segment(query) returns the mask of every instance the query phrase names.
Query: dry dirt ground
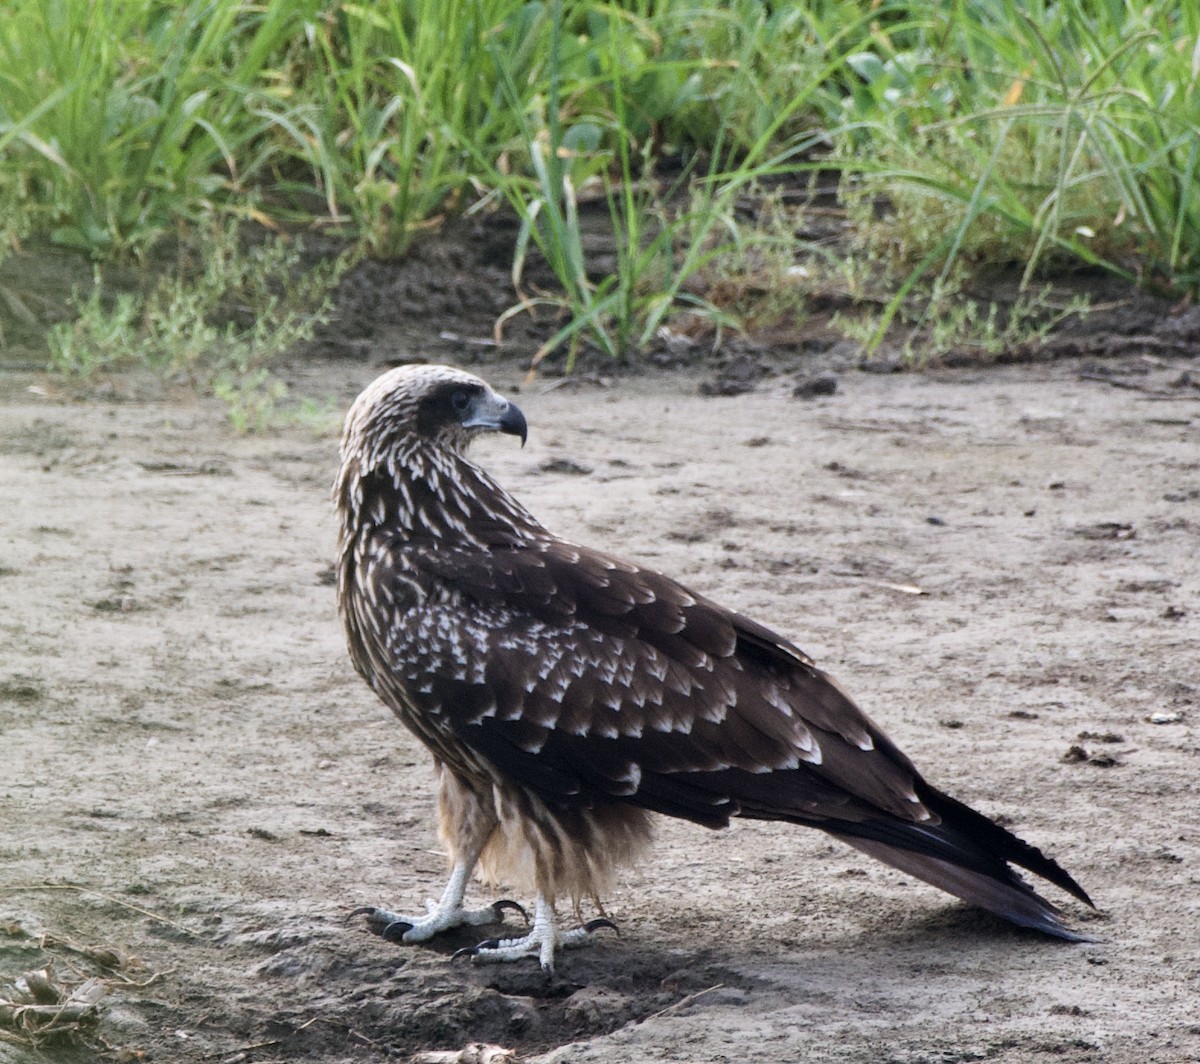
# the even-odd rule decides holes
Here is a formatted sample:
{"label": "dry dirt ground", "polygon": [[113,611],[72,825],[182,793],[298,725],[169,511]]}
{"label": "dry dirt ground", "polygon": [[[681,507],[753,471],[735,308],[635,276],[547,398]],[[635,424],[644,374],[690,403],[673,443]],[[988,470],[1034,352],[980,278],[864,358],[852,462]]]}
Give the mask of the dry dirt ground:
{"label": "dry dirt ground", "polygon": [[[95,976],[106,991],[93,1024],[34,1050],[11,1020],[0,1024],[0,1061],[365,1062],[487,1041],[539,1061],[766,1061],[1180,1064],[1200,1056],[1200,400],[1185,362],[1140,360],[1114,367],[1112,381],[1090,379],[1073,363],[883,377],[847,372],[834,396],[795,399],[785,377],[738,397],[703,397],[696,377],[678,374],[522,388],[530,441],[488,440],[476,454],[554,530],[649,562],[787,633],[832,671],[937,784],[1004,821],[1057,857],[1094,895],[1098,916],[1069,903],[1072,920],[1104,941],[1070,946],[1010,928],[811,831],[748,823],[721,834],[663,821],[653,862],[625,876],[606,904],[622,933],[563,957],[551,983],[531,963],[489,968],[448,960],[475,932],[416,949],[383,942],[346,914],[363,903],[412,910],[442,885],[428,758],[350,671],[334,611],[328,490],[337,457],[333,419],[249,438],[232,435],[217,404],[119,379],[82,398],[39,374],[0,374],[0,999],[14,996],[11,980],[48,963],[66,991]],[[340,362],[298,368],[294,387],[342,409],[380,366]],[[522,371],[499,364],[487,374],[510,392]]]}

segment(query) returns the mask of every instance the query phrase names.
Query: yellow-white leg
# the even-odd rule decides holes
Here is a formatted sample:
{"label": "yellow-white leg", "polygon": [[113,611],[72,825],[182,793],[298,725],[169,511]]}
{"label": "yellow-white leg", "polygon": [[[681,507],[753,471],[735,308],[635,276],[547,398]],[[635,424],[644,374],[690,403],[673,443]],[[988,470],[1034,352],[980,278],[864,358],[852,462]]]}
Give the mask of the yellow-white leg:
{"label": "yellow-white leg", "polygon": [[423,916],[402,915],[383,908],[364,906],[354,910],[350,916],[366,915],[368,927],[376,933],[389,940],[413,943],[428,941],[440,932],[459,926],[479,926],[503,921],[505,910],[518,911],[528,925],[528,916],[523,907],[510,899],[502,899],[480,909],[469,910],[462,907],[466,885],[480,852],[476,850],[456,861],[440,900],[427,899],[427,913]]}
{"label": "yellow-white leg", "polygon": [[528,957],[537,957],[542,968],[549,974],[553,974],[556,949],[578,947],[591,941],[591,935],[602,927],[617,931],[616,925],[606,917],[589,921],[581,926],[563,931],[559,929],[553,904],[539,892],[536,899],[533,924],[527,934],[517,938],[487,940],[474,947],[463,948],[454,954],[454,958],[470,957],[479,962],[487,963],[516,961]]}

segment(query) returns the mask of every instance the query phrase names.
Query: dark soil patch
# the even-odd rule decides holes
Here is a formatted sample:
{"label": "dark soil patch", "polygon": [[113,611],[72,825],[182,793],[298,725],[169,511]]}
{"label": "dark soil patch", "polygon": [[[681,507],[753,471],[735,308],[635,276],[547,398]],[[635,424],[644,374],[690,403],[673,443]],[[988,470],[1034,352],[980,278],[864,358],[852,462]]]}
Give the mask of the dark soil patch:
{"label": "dark soil patch", "polygon": [[[453,220],[414,244],[403,260],[359,262],[344,278],[335,293],[333,318],[290,355],[293,365],[315,357],[384,366],[402,357],[484,366],[500,361],[524,363],[566,320],[546,307],[508,318],[497,343],[496,321],[519,300],[512,283],[512,253],[520,223],[509,211],[499,210]],[[644,365],[663,367],[693,365],[717,356],[717,375],[704,386],[717,396],[739,394],[776,372],[801,373],[803,382],[858,366],[880,372],[906,368],[899,347],[910,336],[899,324],[870,359],[860,344],[846,340],[830,322],[836,313],[855,315],[856,305],[842,294],[817,287],[809,295],[803,317],[773,321],[760,330],[724,336],[717,352],[715,332],[664,337],[640,356]],[[1029,362],[1062,358],[1193,355],[1200,347],[1200,307],[1166,301],[1101,271],[1077,271],[1054,278],[1054,303],[1063,305],[1080,293],[1090,298],[1093,309],[1082,317],[1070,317],[1045,339],[1018,343],[989,362]],[[35,242],[0,263],[0,369],[40,369],[46,361],[45,332],[50,325],[70,319],[72,297],[90,290],[92,269],[82,256]],[[591,274],[598,279],[614,267],[616,250],[604,204],[587,202],[580,210]],[[1016,270],[1001,270],[965,291],[964,296],[1009,307],[1019,296]],[[526,293],[554,292],[558,286],[542,258],[531,248],[522,282]],[[113,291],[138,287],[147,280],[128,268],[108,267],[105,272]],[[327,239],[306,235],[306,264],[342,250]],[[965,367],[981,363],[979,353],[965,349],[940,355],[940,364]],[[584,346],[579,369],[610,372],[614,367]],[[696,291],[720,300],[723,280],[709,277]],[[541,364],[543,376],[561,372],[561,353]],[[833,231],[821,239],[838,240]]]}

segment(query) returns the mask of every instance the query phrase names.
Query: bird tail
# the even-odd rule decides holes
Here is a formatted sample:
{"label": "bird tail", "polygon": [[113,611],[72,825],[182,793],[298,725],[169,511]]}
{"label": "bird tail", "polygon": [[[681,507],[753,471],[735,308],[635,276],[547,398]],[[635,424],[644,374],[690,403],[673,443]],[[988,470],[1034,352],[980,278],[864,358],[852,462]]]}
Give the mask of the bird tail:
{"label": "bird tail", "polygon": [[1095,907],[1083,888],[1055,861],[988,818],[933,788],[925,788],[921,801],[940,817],[941,822],[933,826],[896,820],[821,824],[825,830],[866,854],[1017,924],[1072,942],[1096,940],[1067,927],[1058,908],[1035,892],[1010,865],[1017,865],[1039,875],[1090,906]]}

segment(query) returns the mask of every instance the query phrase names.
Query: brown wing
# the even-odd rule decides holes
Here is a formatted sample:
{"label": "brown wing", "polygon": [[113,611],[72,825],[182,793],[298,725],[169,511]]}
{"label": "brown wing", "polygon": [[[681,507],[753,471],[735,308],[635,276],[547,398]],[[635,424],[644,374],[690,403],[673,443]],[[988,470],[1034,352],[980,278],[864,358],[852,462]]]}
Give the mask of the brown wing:
{"label": "brown wing", "polygon": [[920,778],[909,761],[801,651],[771,631],[695,594],[663,575],[561,540],[477,550],[405,548],[405,565],[430,592],[391,648],[423,710],[446,721],[461,741],[552,804],[588,805],[617,799],[715,826],[738,814],[758,817],[857,822],[887,814],[912,822],[931,818],[914,790]]}
{"label": "brown wing", "polygon": [[405,548],[405,563],[426,595],[404,624],[394,626],[389,650],[418,709],[447,734],[541,797],[550,807],[588,807],[617,800],[718,828],[737,815],[810,824],[939,887],[1021,924],[1067,939],[1081,938],[1063,924],[1056,909],[1032,890],[1008,864],[1020,864],[1088,903],[1088,895],[1057,863],[992,821],[926,784],[909,761],[852,702],[792,644],[755,622],[722,608],[653,571],[559,540],[521,547],[510,544],[486,551]]}

